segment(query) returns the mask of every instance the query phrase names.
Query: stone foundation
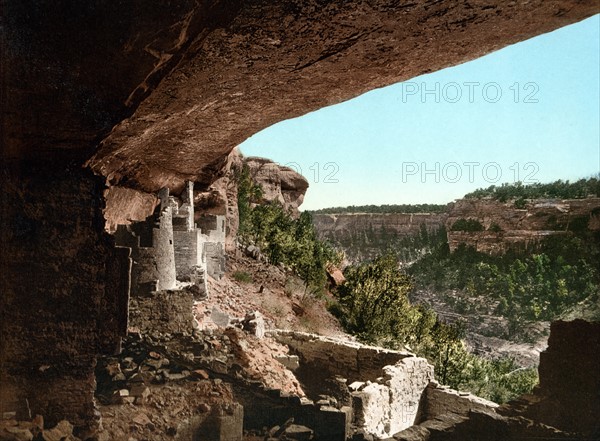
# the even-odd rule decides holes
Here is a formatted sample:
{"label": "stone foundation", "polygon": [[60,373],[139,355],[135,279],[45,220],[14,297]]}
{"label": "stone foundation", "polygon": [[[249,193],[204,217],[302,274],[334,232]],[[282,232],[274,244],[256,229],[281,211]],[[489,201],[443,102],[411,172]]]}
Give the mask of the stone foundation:
{"label": "stone foundation", "polygon": [[457,391],[445,386],[441,386],[436,381],[432,381],[426,388],[420,411],[420,420],[425,421],[430,419],[434,419],[446,413],[453,413],[462,416],[466,416],[472,411],[486,411],[497,408],[498,404],[484,399],[471,394]]}
{"label": "stone foundation", "polygon": [[[345,388],[351,400],[353,413],[353,426],[380,437],[387,437],[414,424],[418,420],[419,406],[425,389],[433,378],[433,368],[426,360],[408,352],[395,351],[304,333],[289,331],[275,331],[270,334],[280,342],[288,345],[293,353],[300,357],[300,367],[295,372],[304,389],[311,397],[329,393],[335,396],[338,402],[344,400],[344,393],[341,389]],[[332,387],[332,383],[339,385],[337,391]]]}
{"label": "stone foundation", "polygon": [[154,333],[173,334],[181,333],[186,334],[191,334],[193,330],[193,289],[187,288],[180,290],[154,291],[144,296],[132,297],[130,304],[130,326],[143,333],[151,335]]}

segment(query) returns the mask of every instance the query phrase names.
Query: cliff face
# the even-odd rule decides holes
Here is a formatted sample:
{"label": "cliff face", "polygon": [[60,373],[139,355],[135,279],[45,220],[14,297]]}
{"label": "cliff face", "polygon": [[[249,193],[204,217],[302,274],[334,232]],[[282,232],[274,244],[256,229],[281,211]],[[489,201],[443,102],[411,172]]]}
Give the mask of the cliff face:
{"label": "cliff face", "polygon": [[[194,192],[194,199],[196,210],[196,221],[201,214],[225,215],[227,219],[227,249],[233,249],[234,241],[238,228],[237,187],[237,176],[245,165],[249,168],[250,175],[254,183],[261,186],[263,193],[263,202],[278,202],[290,213],[296,217],[299,213],[298,208],[302,203],[309,184],[304,177],[293,170],[279,165],[267,159],[254,157],[244,158],[236,148],[227,157],[225,163],[213,182],[207,186],[196,184]],[[106,203],[104,210],[107,231],[114,231],[119,224],[126,225],[134,221],[140,221],[145,219],[153,213],[158,201],[155,195],[131,189],[120,187],[111,187],[104,192]]]}
{"label": "cliff face", "polygon": [[[447,213],[387,214],[358,213],[354,214],[313,214],[313,221],[320,235],[345,249],[350,256],[358,255],[358,248],[363,249],[362,257],[368,257],[383,251],[391,239],[400,239],[419,234],[423,227],[430,233],[445,225],[450,249],[452,252],[462,244],[473,247],[478,251],[491,254],[501,254],[510,249],[525,248],[549,236],[567,234],[587,231],[600,232],[600,198],[564,200],[544,199],[531,200],[525,203],[522,208],[517,208],[514,201],[504,202],[488,199],[462,199],[450,204]],[[465,220],[475,221],[481,231],[453,231],[456,222]]]}
{"label": "cliff face", "polygon": [[508,415],[521,415],[560,429],[583,434],[592,439],[597,439],[600,434],[600,422],[597,417],[600,413],[600,346],[600,322],[588,322],[581,320],[567,321],[557,321],[552,323],[547,350],[541,353],[539,371],[540,383],[532,395],[527,395],[503,408],[502,413]]}
{"label": "cliff face", "polygon": [[448,215],[445,213],[423,213],[405,214],[406,213],[388,214],[356,213],[358,214],[313,214],[313,221],[319,233],[326,237],[338,240],[343,240],[353,235],[360,234],[370,231],[377,235],[384,232],[402,237],[407,237],[419,233],[423,225],[428,230],[437,229],[445,224]]}
{"label": "cliff face", "polygon": [[299,207],[302,203],[309,185],[307,180],[301,175],[290,168],[279,165],[265,158],[252,157],[244,158],[244,163],[249,169],[250,175],[255,184],[260,185],[263,193],[262,196],[264,202],[277,202],[281,204],[285,210],[291,213],[295,216],[299,215]]}
{"label": "cliff face", "polygon": [[358,261],[372,258],[382,253],[392,242],[419,235],[423,228],[429,233],[433,232],[444,226],[447,218],[447,213],[417,213],[411,214],[397,213],[393,214],[353,213],[351,214],[313,214],[313,222],[319,234],[323,238],[344,249],[347,257],[350,261]]}
{"label": "cliff face", "polygon": [[597,1],[566,0],[511,2],[505,4],[419,1],[402,4],[386,1],[300,1],[178,0],[167,4],[161,1],[83,2],[24,0],[3,0],[2,65],[3,95],[2,118],[6,128],[2,148],[9,158],[51,156],[57,152],[84,160],[94,155],[88,164],[112,184],[153,193],[166,185],[176,194],[188,179],[209,185],[225,162],[226,155],[247,137],[279,121],[355,97],[367,91],[479,57],[484,54],[589,17],[598,11]]}
{"label": "cliff face", "polygon": [[[514,201],[504,202],[488,199],[462,199],[453,204],[446,221],[450,251],[454,250],[463,243],[480,251],[492,254],[500,254],[512,247],[525,247],[548,236],[565,234],[569,232],[600,231],[600,198],[589,198],[585,199],[559,200],[531,200],[521,208],[517,208]],[[461,219],[472,219],[480,223],[483,231],[453,231],[452,226]]]}

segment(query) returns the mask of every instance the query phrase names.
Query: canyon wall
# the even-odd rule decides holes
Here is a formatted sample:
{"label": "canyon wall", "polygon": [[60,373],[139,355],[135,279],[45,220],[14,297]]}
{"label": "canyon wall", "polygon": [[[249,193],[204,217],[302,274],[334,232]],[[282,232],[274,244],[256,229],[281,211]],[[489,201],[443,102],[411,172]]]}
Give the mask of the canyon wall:
{"label": "canyon wall", "polygon": [[[446,227],[448,244],[452,252],[462,244],[472,247],[481,252],[492,254],[501,254],[510,249],[519,249],[526,248],[549,236],[565,235],[590,232],[595,233],[600,232],[600,198],[591,197],[583,199],[537,199],[527,200],[517,207],[514,200],[503,202],[487,198],[470,198],[460,199],[449,205],[445,213],[385,214],[373,213],[313,214],[313,222],[320,236],[342,247],[350,257],[365,259],[382,253],[395,240],[418,235],[424,227],[430,233],[442,227]],[[478,227],[461,227],[456,222],[474,221]]]}
{"label": "canyon wall", "polygon": [[400,213],[389,214],[367,213],[355,213],[350,214],[313,214],[313,222],[321,236],[337,242],[343,242],[355,236],[359,236],[370,233],[377,237],[383,234],[401,238],[418,234],[424,226],[429,232],[436,230],[445,225],[448,215],[444,213],[416,213],[412,214]]}
{"label": "canyon wall", "polygon": [[[535,199],[526,201],[519,209],[513,201],[502,202],[490,199],[461,199],[452,204],[446,222],[449,246],[452,251],[462,244],[473,247],[479,251],[494,254],[500,254],[511,248],[527,247],[546,237],[587,231],[600,232],[600,198],[593,198],[564,200],[550,199]],[[483,231],[453,231],[456,222],[464,219],[478,221]]]}
{"label": "canyon wall", "polygon": [[358,262],[374,258],[383,253],[390,247],[398,247],[401,240],[417,236],[424,230],[428,233],[434,233],[446,224],[447,213],[391,213],[387,214],[381,213],[345,213],[343,214],[313,214],[313,222],[320,237],[343,249],[346,255],[346,259],[351,262]]}

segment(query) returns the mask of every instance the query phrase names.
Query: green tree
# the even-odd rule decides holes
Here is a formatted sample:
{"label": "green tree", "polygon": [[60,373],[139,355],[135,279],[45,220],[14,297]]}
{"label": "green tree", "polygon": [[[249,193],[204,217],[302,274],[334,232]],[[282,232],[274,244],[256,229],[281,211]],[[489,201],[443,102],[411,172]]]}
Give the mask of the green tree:
{"label": "green tree", "polygon": [[398,263],[394,256],[389,254],[378,258],[372,262],[349,268],[345,274],[346,282],[338,291],[338,296],[343,312],[342,320],[349,331],[360,336],[364,341],[374,342],[392,336],[405,335],[409,310],[408,294],[412,287],[410,279],[398,270]]}

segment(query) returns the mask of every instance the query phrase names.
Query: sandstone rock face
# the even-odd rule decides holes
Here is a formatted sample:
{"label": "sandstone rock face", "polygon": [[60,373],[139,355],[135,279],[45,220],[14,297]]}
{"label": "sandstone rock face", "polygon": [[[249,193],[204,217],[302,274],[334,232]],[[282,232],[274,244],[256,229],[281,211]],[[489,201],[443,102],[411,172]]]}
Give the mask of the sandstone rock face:
{"label": "sandstone rock face", "polygon": [[401,238],[418,234],[423,225],[430,231],[443,227],[447,219],[447,213],[414,213],[410,214],[400,213],[389,214],[367,213],[349,213],[347,214],[313,214],[313,222],[320,235],[339,242],[346,240],[355,235],[361,235],[371,230],[375,235],[380,235],[384,229],[387,234],[396,235]]}
{"label": "sandstone rock face", "polygon": [[117,225],[128,225],[133,222],[143,221],[153,213],[159,201],[155,194],[151,194],[123,187],[114,186],[105,190],[104,197],[106,204],[104,211],[104,217],[106,221],[105,227],[107,231],[112,232],[116,231]]}
{"label": "sandstone rock face", "polygon": [[304,197],[309,185],[307,180],[301,175],[290,168],[279,165],[265,158],[252,157],[244,158],[244,163],[249,169],[250,175],[255,183],[261,186],[263,193],[263,201],[268,202],[277,202],[281,204],[285,210],[295,216],[299,215],[298,207],[302,204]]}
{"label": "sandstone rock face", "polygon": [[426,0],[400,5],[384,0],[365,2],[356,0],[331,2],[286,0],[281,2],[258,0],[250,2],[223,2],[184,9],[179,28],[182,40],[190,41],[174,54],[172,47],[156,49],[158,59],[181,57],[179,63],[167,73],[156,87],[147,80],[137,89],[152,91],[131,116],[114,128],[90,163],[94,170],[108,177],[111,184],[128,183],[149,192],[166,185],[177,192],[186,179],[209,183],[229,151],[252,134],[281,120],[298,116],[327,105],[338,103],[367,91],[474,58],[504,46],[583,18],[597,12],[598,6],[592,1],[561,0],[491,4],[487,1],[451,4]]}
{"label": "sandstone rock face", "polygon": [[580,20],[598,12],[597,1],[559,0],[494,4],[484,1],[452,4],[422,0],[400,5],[386,0],[365,1],[266,1],[181,0],[167,4],[158,0],[71,4],[64,10],[52,2],[5,0],[2,7],[7,19],[3,31],[3,85],[5,104],[2,109],[4,127],[10,127],[3,140],[5,154],[14,157],[38,157],[59,150],[72,157],[86,158],[99,139],[105,141],[89,164],[113,184],[154,192],[165,186],[176,192],[189,180],[211,183],[217,170],[223,166],[227,153],[252,134],[276,122],[352,98],[367,91],[482,56],[491,51]]}
{"label": "sandstone rock face", "polygon": [[[552,323],[547,350],[541,354],[539,370],[540,381],[539,388],[535,390],[533,397],[526,397],[522,405],[528,404],[527,408],[520,413],[517,408],[515,413],[567,431],[580,433],[593,438],[600,435],[600,376],[600,322],[588,322],[581,320],[575,320],[570,322],[558,321]],[[509,409],[504,413],[515,414]]]}
{"label": "sandstone rock face", "polygon": [[390,241],[418,235],[424,227],[431,234],[444,226],[447,218],[447,213],[392,213],[388,214],[378,213],[345,213],[343,214],[313,214],[313,223],[320,237],[329,241],[344,250],[348,261],[357,263],[366,260],[372,259],[385,252],[386,248],[390,246]]}
{"label": "sandstone rock face", "polygon": [[[462,243],[475,248],[479,251],[494,254],[502,253],[511,247],[520,246],[525,247],[546,237],[584,229],[591,231],[600,231],[600,198],[589,198],[585,199],[557,200],[530,200],[523,209],[515,208],[514,201],[504,202],[488,199],[462,199],[453,204],[446,221],[450,251],[454,250]],[[458,219],[474,219],[480,222],[485,231],[473,232],[453,231],[452,227]]]}
{"label": "sandstone rock face", "polygon": [[30,419],[30,413],[43,415],[49,427],[66,418],[80,429],[91,428],[98,423],[94,410],[94,368],[96,355],[118,351],[121,336],[126,334],[130,267],[129,250],[115,249],[110,237],[103,231],[102,203],[103,181],[77,166],[70,168],[49,161],[43,165],[30,163],[27,170],[32,175],[26,180],[19,180],[20,169],[11,169],[3,162],[0,171],[0,226],[0,339],[0,413],[15,412],[18,419]]}

